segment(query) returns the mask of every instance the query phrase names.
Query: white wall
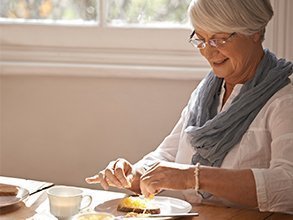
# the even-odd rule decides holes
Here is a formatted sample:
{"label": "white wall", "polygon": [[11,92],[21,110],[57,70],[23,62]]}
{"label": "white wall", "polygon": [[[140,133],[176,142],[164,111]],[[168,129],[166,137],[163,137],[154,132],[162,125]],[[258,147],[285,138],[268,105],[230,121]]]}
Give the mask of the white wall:
{"label": "white wall", "polygon": [[292,15],[293,7],[293,0],[271,0],[272,5],[274,10],[274,15],[268,26],[267,31],[266,39],[264,43],[265,46],[271,49],[277,56],[281,58],[285,58],[291,61],[293,60],[293,45],[292,41],[293,35],[293,30],[292,26],[293,20],[293,13]]}
{"label": "white wall", "polygon": [[105,167],[110,160],[120,157],[124,157],[134,162],[158,145],[170,131],[178,119],[181,111],[188,99],[191,92],[196,85],[195,81],[189,80],[132,79],[87,77],[35,76],[21,76],[1,75],[1,152],[0,156],[1,168],[1,175],[13,176],[51,181],[62,184],[84,185],[84,178]]}

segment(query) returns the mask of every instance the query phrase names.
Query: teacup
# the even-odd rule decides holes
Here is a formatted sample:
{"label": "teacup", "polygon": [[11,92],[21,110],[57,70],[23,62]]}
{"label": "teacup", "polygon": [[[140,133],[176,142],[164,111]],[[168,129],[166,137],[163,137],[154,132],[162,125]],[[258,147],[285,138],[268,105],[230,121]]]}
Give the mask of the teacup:
{"label": "teacup", "polygon": [[[55,186],[47,190],[47,194],[49,199],[50,210],[51,214],[52,214],[59,219],[69,219],[73,216],[78,213],[82,210],[86,208],[90,205],[92,201],[92,197],[89,195],[83,195],[83,190],[74,187],[62,186]],[[80,206],[86,201],[84,200],[88,200],[86,204],[82,207]]]}

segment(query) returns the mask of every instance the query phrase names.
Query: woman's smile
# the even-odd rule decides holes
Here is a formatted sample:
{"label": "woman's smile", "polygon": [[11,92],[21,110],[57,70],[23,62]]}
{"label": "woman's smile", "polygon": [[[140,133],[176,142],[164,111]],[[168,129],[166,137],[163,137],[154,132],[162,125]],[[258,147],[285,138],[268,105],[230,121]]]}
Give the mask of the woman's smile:
{"label": "woman's smile", "polygon": [[223,66],[226,62],[227,60],[228,62],[229,58],[227,58],[223,59],[214,61],[210,61],[211,65],[214,67],[219,67]]}

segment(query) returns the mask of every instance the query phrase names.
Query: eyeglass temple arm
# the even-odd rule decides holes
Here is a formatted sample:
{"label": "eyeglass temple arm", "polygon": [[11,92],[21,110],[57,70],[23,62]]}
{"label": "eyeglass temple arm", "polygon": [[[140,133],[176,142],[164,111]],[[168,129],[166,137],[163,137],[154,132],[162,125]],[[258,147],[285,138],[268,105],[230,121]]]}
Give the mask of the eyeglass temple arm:
{"label": "eyeglass temple arm", "polygon": [[192,39],[192,38],[195,34],[195,30],[193,30],[189,37],[189,40]]}

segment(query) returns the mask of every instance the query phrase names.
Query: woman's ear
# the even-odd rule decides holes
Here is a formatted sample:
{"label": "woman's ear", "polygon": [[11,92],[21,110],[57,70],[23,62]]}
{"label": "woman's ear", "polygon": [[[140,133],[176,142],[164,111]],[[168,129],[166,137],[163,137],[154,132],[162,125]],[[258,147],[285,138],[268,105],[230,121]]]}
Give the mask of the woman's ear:
{"label": "woman's ear", "polygon": [[254,33],[252,36],[253,41],[256,43],[261,41],[261,36],[260,32],[256,32],[258,33]]}

